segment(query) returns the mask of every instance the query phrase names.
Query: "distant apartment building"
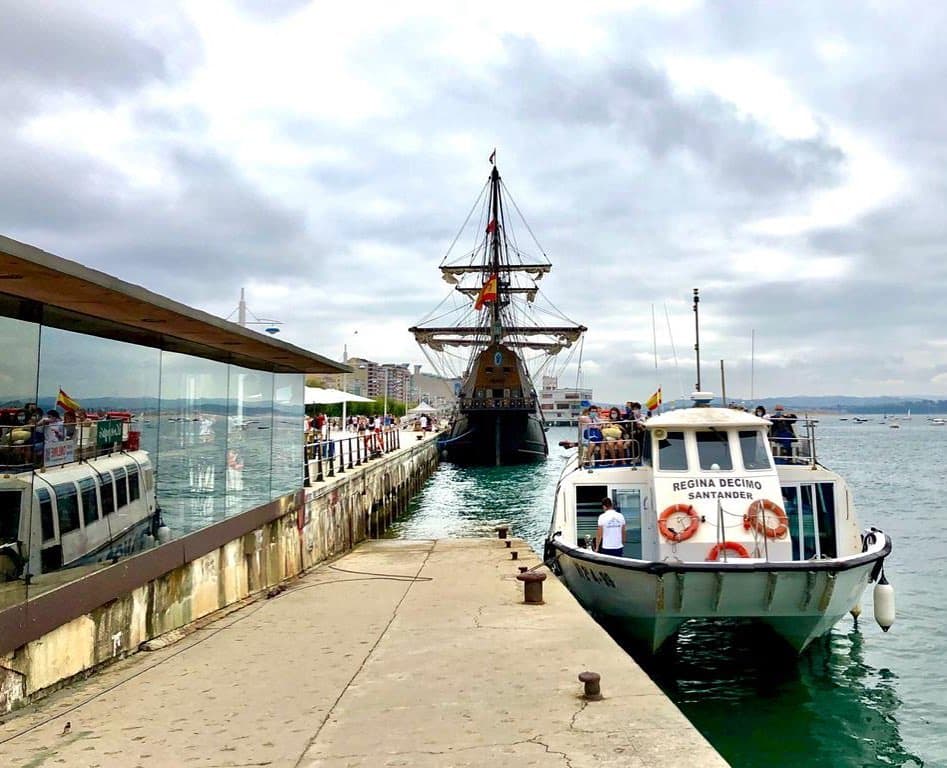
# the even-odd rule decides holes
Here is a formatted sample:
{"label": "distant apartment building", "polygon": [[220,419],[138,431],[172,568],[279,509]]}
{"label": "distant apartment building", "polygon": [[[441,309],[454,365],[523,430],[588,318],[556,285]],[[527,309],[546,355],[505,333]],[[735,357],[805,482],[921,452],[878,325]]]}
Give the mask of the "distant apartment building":
{"label": "distant apartment building", "polygon": [[557,378],[553,376],[544,376],[542,380],[542,388],[539,393],[540,405],[545,421],[552,426],[573,426],[577,425],[583,402],[592,401],[592,388],[559,388]]}
{"label": "distant apartment building", "polygon": [[363,358],[351,357],[344,362],[353,368],[353,373],[345,375],[325,375],[321,377],[321,385],[376,399],[384,399],[386,386],[389,400],[415,405],[423,401],[435,407],[449,408],[455,400],[459,380],[420,372],[421,366],[416,364],[413,371],[408,363],[380,363]]}

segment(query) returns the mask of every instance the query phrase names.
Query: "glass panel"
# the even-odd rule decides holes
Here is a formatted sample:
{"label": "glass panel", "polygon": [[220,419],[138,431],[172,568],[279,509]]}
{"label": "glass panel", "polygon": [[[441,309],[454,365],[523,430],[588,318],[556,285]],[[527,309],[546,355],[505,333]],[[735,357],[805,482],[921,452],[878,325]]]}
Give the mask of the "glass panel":
{"label": "glass panel", "polygon": [[39,501],[39,512],[41,516],[41,534],[43,542],[54,540],[56,535],[55,530],[52,505],[51,496],[46,488],[36,488],[35,491]]}
{"label": "glass panel", "polygon": [[300,374],[276,374],[273,378],[273,422],[272,463],[272,490],[270,495],[274,498],[302,487],[304,480],[304,435],[303,431],[304,413],[304,376]]}
{"label": "glass panel", "polygon": [[659,454],[658,462],[660,470],[687,470],[687,461],[685,449],[684,432],[668,432],[665,439],[658,441]]}
{"label": "glass panel", "polygon": [[804,485],[800,487],[801,495],[801,521],[803,549],[802,554],[803,559],[809,559],[817,555],[817,548],[814,511],[813,506],[812,485]]}
{"label": "glass panel", "polygon": [[771,465],[766,449],[766,441],[761,430],[739,431],[739,442],[744,468],[748,470],[757,470],[770,469]]}
{"label": "glass panel", "polygon": [[594,545],[597,529],[598,516],[602,513],[602,500],[608,496],[607,485],[585,485],[576,487],[576,541],[579,546],[586,546],[590,548]]}
{"label": "glass panel", "polygon": [[18,542],[20,531],[19,527],[20,521],[22,494],[22,490],[0,490],[0,546]]}
{"label": "glass panel", "polygon": [[616,507],[624,516],[626,523],[626,539],[624,551],[624,556],[640,559],[642,555],[641,510],[641,489],[613,489],[613,501]]}
{"label": "glass panel", "polygon": [[53,486],[56,499],[56,506],[58,514],[60,536],[80,528],[77,492],[74,483],[63,483]]}
{"label": "glass panel", "polygon": [[128,481],[129,501],[135,501],[139,499],[141,494],[140,487],[140,477],[137,467],[133,469],[128,470]]}
{"label": "glass panel", "polygon": [[102,477],[102,483],[100,489],[102,515],[110,515],[115,511],[114,494],[114,487],[112,482],[110,473],[105,473]]}
{"label": "glass panel", "polygon": [[228,426],[228,368],[226,364],[164,350],[161,356],[161,410],[158,430],[157,497],[163,511],[163,518],[174,536],[180,536],[224,519],[226,515],[226,465]]}
{"label": "glass panel", "polygon": [[[2,539],[10,546],[0,545],[0,611],[27,598],[27,581],[24,574],[39,572],[39,541],[32,540],[33,531],[39,537],[39,525],[32,526],[33,506],[32,502],[34,450],[32,441],[33,433],[27,423],[37,410],[36,405],[40,328],[37,324],[8,316],[0,316],[0,404],[0,471],[10,477],[0,480],[4,493],[14,491],[21,497],[21,506],[14,522],[8,512],[13,497],[5,495],[4,518],[0,523],[3,530]],[[0,302],[0,314],[18,315],[21,311],[20,302],[4,298]]]}
{"label": "glass panel", "polygon": [[789,529],[792,545],[792,560],[800,560],[800,542],[802,534],[798,500],[798,489],[794,486],[790,487],[782,487],[783,506],[789,522]]}
{"label": "glass panel", "polygon": [[84,478],[79,481],[80,497],[81,497],[83,514],[83,523],[87,526],[97,521],[99,517],[99,507],[95,481],[91,478]]}
{"label": "glass panel", "polygon": [[834,483],[822,483],[815,486],[817,495],[819,546],[820,554],[824,557],[836,557],[838,552],[836,535],[835,516]]}
{"label": "glass panel", "polygon": [[273,374],[232,366],[229,373],[228,421],[225,484],[227,515],[237,514],[270,501],[271,474],[270,470],[273,438],[272,419]]}
{"label": "glass panel", "polygon": [[697,431],[696,436],[700,468],[706,470],[732,470],[732,460],[729,445],[728,432],[712,430],[710,431]]}

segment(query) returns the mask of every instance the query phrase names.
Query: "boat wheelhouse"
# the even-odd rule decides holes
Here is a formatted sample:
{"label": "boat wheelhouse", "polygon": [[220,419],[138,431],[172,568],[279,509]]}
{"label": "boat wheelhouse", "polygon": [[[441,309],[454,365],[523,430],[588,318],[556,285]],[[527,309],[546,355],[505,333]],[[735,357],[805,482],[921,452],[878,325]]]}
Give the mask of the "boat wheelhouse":
{"label": "boat wheelhouse", "polygon": [[[829,631],[846,613],[856,611],[868,581],[883,583],[885,593],[876,602],[876,616],[883,627],[893,622],[893,599],[881,568],[892,546],[889,537],[876,529],[859,530],[849,488],[842,477],[818,463],[815,453],[815,422],[806,419],[796,424],[806,432],[788,445],[768,439],[769,421],[741,411],[703,406],[671,411],[641,423],[640,452],[632,436],[635,424],[622,424],[629,438],[609,452],[582,426],[577,451],[565,468],[559,483],[545,552],[555,571],[585,607],[613,624],[647,650],[654,652],[689,619],[746,619],[766,623],[796,651],[801,651],[815,638]],[[604,499],[608,498],[624,518],[625,542],[621,558],[593,550]]]}

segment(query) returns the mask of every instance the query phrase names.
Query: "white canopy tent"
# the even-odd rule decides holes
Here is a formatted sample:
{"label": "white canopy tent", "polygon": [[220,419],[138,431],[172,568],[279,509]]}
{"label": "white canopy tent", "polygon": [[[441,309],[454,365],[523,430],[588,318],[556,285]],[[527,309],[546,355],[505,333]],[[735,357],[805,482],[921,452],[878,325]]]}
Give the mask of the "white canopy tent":
{"label": "white canopy tent", "polygon": [[373,402],[372,398],[368,398],[358,395],[331,388],[307,387],[305,389],[304,404],[334,404],[348,402]]}
{"label": "white canopy tent", "polygon": [[412,408],[407,411],[408,414],[417,414],[415,415],[436,413],[438,409],[422,401],[419,405]]}

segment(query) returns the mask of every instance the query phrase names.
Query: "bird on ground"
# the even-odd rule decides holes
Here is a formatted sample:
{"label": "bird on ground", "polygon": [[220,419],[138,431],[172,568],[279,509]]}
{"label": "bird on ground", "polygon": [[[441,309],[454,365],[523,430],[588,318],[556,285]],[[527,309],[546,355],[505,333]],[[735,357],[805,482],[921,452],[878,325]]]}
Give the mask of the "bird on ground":
{"label": "bird on ground", "polygon": [[64,727],[61,735],[65,736],[69,734],[71,730],[71,722],[67,720]]}

